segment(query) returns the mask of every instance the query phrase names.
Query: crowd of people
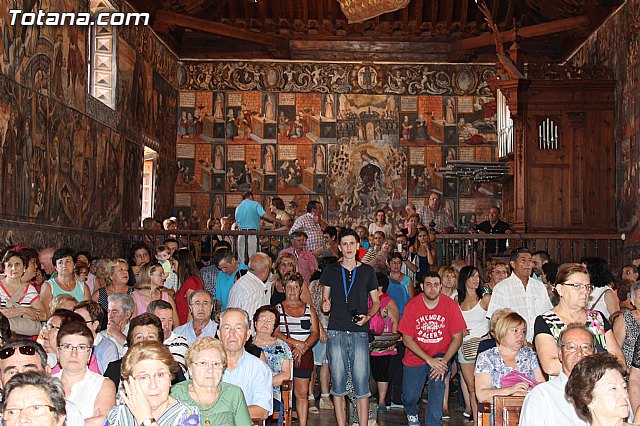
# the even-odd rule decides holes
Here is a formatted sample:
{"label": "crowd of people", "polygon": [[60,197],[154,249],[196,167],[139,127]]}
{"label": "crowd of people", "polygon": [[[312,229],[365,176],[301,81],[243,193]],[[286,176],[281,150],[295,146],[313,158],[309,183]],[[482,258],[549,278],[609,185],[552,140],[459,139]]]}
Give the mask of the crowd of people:
{"label": "crowd of people", "polygon": [[[434,426],[450,416],[449,395],[456,386],[468,421],[478,419],[478,403],[490,403],[494,396],[525,396],[520,425],[535,425],[617,425],[632,422],[640,403],[640,285],[637,264],[628,264],[616,275],[602,258],[586,257],[578,263],[555,264],[548,253],[520,247],[505,254],[506,246],[494,242],[492,249],[503,254],[484,265],[467,265],[463,259],[444,266],[434,233],[448,231],[452,224],[439,207],[439,194],[431,193],[426,207],[408,212],[406,223],[387,223],[385,210],[379,210],[370,226],[338,227],[322,222],[322,205],[311,200],[306,214],[293,220],[274,207],[270,216],[247,192],[238,216],[238,229],[259,229],[261,217],[289,231],[290,240],[274,253],[260,251],[261,241],[245,235],[240,242],[210,234],[208,257],[197,256],[177,237],[169,236],[157,245],[143,239],[131,247],[127,259],[94,259],[90,253],[66,248],[8,247],[3,252],[0,286],[0,375],[3,391],[2,423],[14,424],[27,417],[40,424],[63,425],[247,425],[276,416],[281,425],[283,414],[282,382],[292,380],[295,415],[300,426],[322,410],[334,413],[337,425],[373,424],[392,410],[404,410],[408,426],[420,425],[420,404],[427,388],[423,424]],[[499,210],[492,208],[491,227],[499,223]]]}

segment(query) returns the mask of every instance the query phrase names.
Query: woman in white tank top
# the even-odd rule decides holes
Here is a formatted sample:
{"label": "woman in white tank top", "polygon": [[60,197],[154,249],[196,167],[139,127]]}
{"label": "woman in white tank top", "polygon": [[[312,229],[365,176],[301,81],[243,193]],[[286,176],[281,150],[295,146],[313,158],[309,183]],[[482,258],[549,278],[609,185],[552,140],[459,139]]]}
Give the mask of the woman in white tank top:
{"label": "woman in white tank top", "polygon": [[[490,299],[490,295],[484,294],[480,286],[480,277],[478,269],[472,266],[465,266],[460,270],[458,278],[458,300],[467,328],[464,333],[463,345],[474,345],[477,353],[477,345],[470,342],[475,341],[489,333],[489,323],[486,317],[487,309]],[[471,358],[464,358],[462,346],[458,352],[458,358],[463,376],[469,392],[469,403],[472,409],[472,419],[477,419],[477,401],[475,391],[474,375],[476,354]]]}

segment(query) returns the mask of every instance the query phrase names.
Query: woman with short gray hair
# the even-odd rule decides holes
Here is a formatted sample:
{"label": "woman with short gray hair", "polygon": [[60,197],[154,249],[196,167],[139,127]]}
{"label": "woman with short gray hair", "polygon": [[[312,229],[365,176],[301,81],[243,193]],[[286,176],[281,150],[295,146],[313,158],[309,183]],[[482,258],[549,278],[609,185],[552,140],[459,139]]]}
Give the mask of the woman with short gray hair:
{"label": "woman with short gray hair", "polygon": [[39,372],[26,372],[15,376],[6,384],[3,394],[3,408],[2,413],[3,423],[8,426],[18,424],[22,416],[33,418],[37,417],[37,424],[44,426],[62,426],[66,418],[65,396],[62,384],[59,380]]}

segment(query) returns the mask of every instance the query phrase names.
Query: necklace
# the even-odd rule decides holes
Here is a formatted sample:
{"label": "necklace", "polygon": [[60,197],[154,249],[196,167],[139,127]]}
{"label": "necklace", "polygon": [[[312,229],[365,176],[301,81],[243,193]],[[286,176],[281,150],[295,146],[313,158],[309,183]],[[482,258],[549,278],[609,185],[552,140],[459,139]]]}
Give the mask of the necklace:
{"label": "necklace", "polygon": [[218,397],[220,390],[219,385],[214,388],[213,389],[212,396],[206,399],[212,399],[212,401],[208,403],[204,403],[198,392],[196,388],[197,387],[192,384],[190,386],[191,389],[196,398],[195,399],[196,402],[202,406],[209,406],[209,408],[215,403]]}

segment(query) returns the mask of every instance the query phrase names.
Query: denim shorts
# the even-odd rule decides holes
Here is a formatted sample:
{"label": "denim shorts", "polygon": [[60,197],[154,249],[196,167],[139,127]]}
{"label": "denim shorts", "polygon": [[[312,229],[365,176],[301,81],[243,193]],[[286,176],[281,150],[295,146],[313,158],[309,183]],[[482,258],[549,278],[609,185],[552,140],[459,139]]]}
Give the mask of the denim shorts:
{"label": "denim shorts", "polygon": [[347,376],[349,365],[351,369],[356,398],[360,399],[367,398],[371,395],[369,384],[370,371],[369,356],[369,344],[367,332],[353,332],[347,331],[327,330],[328,335],[327,350],[331,375],[331,394],[335,396],[345,396],[347,393]]}
{"label": "denim shorts", "polygon": [[314,357],[314,366],[320,366],[324,363],[328,363],[327,350],[327,343],[322,343],[318,340],[312,349]]}

